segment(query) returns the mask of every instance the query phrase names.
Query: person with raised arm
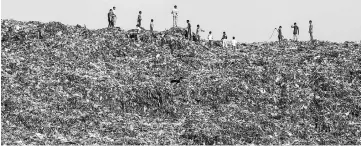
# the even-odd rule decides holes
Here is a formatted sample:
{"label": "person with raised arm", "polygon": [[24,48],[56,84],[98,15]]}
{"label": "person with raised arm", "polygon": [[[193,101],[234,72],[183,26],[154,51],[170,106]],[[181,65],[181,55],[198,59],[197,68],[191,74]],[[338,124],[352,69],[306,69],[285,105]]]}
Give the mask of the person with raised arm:
{"label": "person with raised arm", "polygon": [[199,43],[200,39],[200,32],[205,32],[205,31],[201,29],[199,24],[197,25],[196,34],[197,40]]}

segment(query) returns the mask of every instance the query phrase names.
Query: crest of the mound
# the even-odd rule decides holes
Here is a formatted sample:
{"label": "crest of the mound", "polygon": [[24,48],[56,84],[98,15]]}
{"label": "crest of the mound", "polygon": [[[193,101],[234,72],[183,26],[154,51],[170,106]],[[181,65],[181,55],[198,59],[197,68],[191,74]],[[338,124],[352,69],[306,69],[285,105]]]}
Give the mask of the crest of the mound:
{"label": "crest of the mound", "polygon": [[39,31],[42,31],[45,38],[54,37],[62,37],[66,36],[88,38],[91,36],[98,38],[114,39],[129,38],[131,34],[137,34],[140,40],[150,40],[151,37],[157,38],[161,38],[169,40],[184,40],[186,32],[185,28],[175,27],[161,31],[154,31],[152,32],[143,28],[144,29],[135,29],[125,30],[118,27],[112,28],[105,28],[93,30],[88,29],[84,26],[79,25],[73,26],[63,24],[59,22],[52,22],[44,23],[36,21],[30,21],[26,22],[18,21],[10,19],[6,19],[2,21],[2,34],[6,34],[6,32],[13,31],[19,34],[24,34],[23,37],[29,39],[36,38]]}

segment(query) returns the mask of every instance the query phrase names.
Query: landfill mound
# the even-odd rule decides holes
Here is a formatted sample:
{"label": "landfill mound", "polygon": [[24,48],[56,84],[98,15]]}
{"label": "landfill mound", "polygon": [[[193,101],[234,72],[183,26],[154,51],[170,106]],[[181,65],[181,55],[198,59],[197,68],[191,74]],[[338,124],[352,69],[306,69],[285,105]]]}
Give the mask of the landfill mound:
{"label": "landfill mound", "polygon": [[359,43],[352,42],[336,43],[324,41],[316,41],[312,44],[308,42],[296,42],[286,41],[281,44],[276,42],[260,43],[239,43],[236,50],[222,48],[218,41],[211,47],[205,45],[205,40],[198,42],[189,41],[185,37],[184,28],[174,28],[160,32],[143,31],[135,35],[134,30],[126,31],[120,28],[109,28],[90,30],[83,26],[71,26],[56,22],[43,23],[34,21],[24,22],[13,20],[2,20],[1,37],[1,145],[46,144],[56,145],[63,144],[109,144],[113,145],[164,144],[210,145],[217,144],[295,144],[299,145],[318,144],[338,144],[361,145],[361,96],[361,51]]}

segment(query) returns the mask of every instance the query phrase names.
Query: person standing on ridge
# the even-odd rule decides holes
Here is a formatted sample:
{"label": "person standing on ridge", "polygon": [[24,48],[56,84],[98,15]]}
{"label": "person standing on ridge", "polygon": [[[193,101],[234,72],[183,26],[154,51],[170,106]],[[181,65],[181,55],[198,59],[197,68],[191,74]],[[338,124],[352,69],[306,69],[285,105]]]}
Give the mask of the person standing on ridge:
{"label": "person standing on ridge", "polygon": [[[151,19],[150,26],[150,30],[152,37],[154,37],[155,39],[156,35],[155,37],[153,30],[154,32],[154,21],[155,20]],[[152,38],[151,37],[151,39],[152,39]]]}
{"label": "person standing on ridge", "polygon": [[200,40],[200,32],[205,32],[205,31],[201,29],[199,23],[197,26],[196,33],[198,43]]}
{"label": "person standing on ridge", "polygon": [[187,36],[189,40],[192,40],[191,25],[189,20],[187,20],[187,25],[188,23],[187,28]]}
{"label": "person standing on ridge", "polygon": [[232,43],[232,47],[234,50],[235,52],[236,50],[237,44],[237,40],[236,42],[235,37],[233,37]]}
{"label": "person standing on ridge", "polygon": [[142,11],[139,11],[139,14],[137,19],[137,23],[138,27],[141,27],[142,16],[141,18]]}
{"label": "person standing on ridge", "polygon": [[114,6],[113,8],[113,12],[112,15],[113,13],[112,18],[112,27],[115,27],[117,19],[117,16],[115,14],[116,7]]}
{"label": "person standing on ridge", "polygon": [[283,39],[282,30],[282,26],[279,26],[278,33],[278,38],[280,44]]}
{"label": "person standing on ridge", "polygon": [[152,22],[154,22],[152,18],[150,24],[150,30],[153,34],[154,27],[154,23]]}
{"label": "person standing on ridge", "polygon": [[208,37],[209,45],[211,48],[213,39],[212,33],[210,30]]}
{"label": "person standing on ridge", "polygon": [[171,13],[173,16],[173,27],[177,27],[178,15],[179,12],[177,8],[177,5],[175,5],[174,8]]}
{"label": "person standing on ridge", "polygon": [[223,32],[222,40],[222,44],[223,48],[228,46],[227,45],[227,43],[226,45],[227,41],[227,37],[226,32]]}
{"label": "person standing on ridge", "polygon": [[293,35],[294,41],[298,41],[299,29],[299,28],[295,22],[294,25],[290,27],[294,29],[293,31]]}
{"label": "person standing on ridge", "polygon": [[108,28],[112,27],[112,21],[113,15],[113,11],[111,8],[108,13]]}
{"label": "person standing on ridge", "polygon": [[310,20],[309,23],[310,24],[309,27],[310,40],[312,43],[313,39],[313,27],[312,20]]}

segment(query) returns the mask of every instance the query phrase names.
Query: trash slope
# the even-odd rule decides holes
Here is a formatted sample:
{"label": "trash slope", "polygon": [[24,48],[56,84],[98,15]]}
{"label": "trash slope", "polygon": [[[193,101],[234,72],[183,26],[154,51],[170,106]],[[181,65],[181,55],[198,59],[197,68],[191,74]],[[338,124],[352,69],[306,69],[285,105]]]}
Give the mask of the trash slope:
{"label": "trash slope", "polygon": [[[220,48],[219,42],[210,48],[185,40],[182,29],[172,29],[156,33],[156,39],[147,31],[138,36],[142,42],[135,42],[129,38],[132,33],[118,28],[108,29],[90,30],[80,26],[69,26],[56,22],[45,23],[37,22],[23,22],[12,20],[2,20],[1,67],[1,109],[2,115],[1,144],[208,144],[356,144],[361,145],[361,103],[361,53],[360,44],[352,42],[337,43],[318,41],[313,46],[306,42],[287,42],[282,45],[271,43],[238,44],[238,51]],[[45,26],[43,39],[37,39],[38,26]],[[16,25],[21,26],[21,31],[11,33],[9,28]],[[184,77],[179,83],[170,83],[170,81]]]}

